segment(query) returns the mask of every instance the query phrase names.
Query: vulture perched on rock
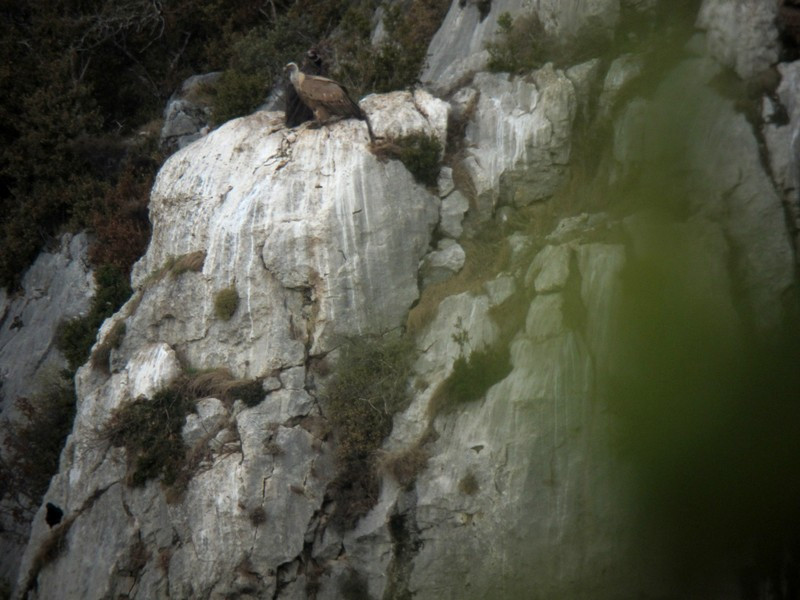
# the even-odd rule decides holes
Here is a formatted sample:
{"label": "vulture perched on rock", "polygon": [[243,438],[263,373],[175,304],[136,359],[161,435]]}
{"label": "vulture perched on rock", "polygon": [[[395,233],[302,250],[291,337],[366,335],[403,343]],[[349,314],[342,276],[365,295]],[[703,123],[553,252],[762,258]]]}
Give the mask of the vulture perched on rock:
{"label": "vulture perched on rock", "polygon": [[364,119],[364,116],[357,104],[350,98],[345,88],[335,81],[324,77],[303,73],[295,63],[291,62],[285,66],[285,72],[302,102],[311,109],[318,124],[324,124],[334,117]]}

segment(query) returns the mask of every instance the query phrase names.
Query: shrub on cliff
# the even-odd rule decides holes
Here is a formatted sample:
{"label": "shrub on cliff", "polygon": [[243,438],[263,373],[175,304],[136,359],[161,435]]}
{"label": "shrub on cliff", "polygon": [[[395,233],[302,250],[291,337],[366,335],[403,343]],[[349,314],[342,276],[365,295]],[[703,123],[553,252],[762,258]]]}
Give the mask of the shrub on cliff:
{"label": "shrub on cliff", "polygon": [[437,389],[431,400],[430,411],[432,415],[443,414],[455,411],[458,406],[481,398],[491,386],[505,378],[511,370],[510,358],[507,341],[484,349],[473,351],[468,358],[461,356],[455,361],[451,374]]}
{"label": "shrub on cliff", "polygon": [[542,66],[547,62],[551,62],[560,67],[572,65],[601,55],[609,46],[610,34],[601,27],[585,26],[576,34],[558,37],[546,30],[538,15],[534,13],[520,15],[514,18],[507,11],[498,17],[498,29],[494,40],[486,44],[486,48],[489,53],[488,70],[495,72],[508,72],[514,74],[529,72]]}
{"label": "shrub on cliff", "polygon": [[152,399],[138,399],[125,405],[114,413],[106,427],[105,434],[113,446],[125,448],[127,452],[128,468],[127,483],[132,486],[143,485],[147,480],[160,477],[167,486],[176,480],[185,456],[186,451],[181,435],[181,430],[187,414],[193,410],[193,402],[185,395],[172,388],[167,388],[156,393]]}
{"label": "shrub on cliff", "polygon": [[333,40],[339,59],[335,74],[336,78],[344,83],[358,96],[371,92],[382,93],[409,87],[416,83],[425,61],[427,49],[433,36],[438,29],[451,3],[447,0],[414,0],[404,5],[384,5],[385,11],[383,21],[385,35],[376,48],[371,41],[374,8],[368,2],[352,3],[342,20],[342,35]]}
{"label": "shrub on cliff", "polygon": [[44,376],[38,383],[38,391],[30,398],[16,399],[15,408],[22,418],[16,422],[2,421],[3,451],[0,460],[0,500],[16,522],[28,522],[40,505],[53,475],[57,472],[61,450],[71,429],[75,410],[75,395],[72,381],[60,374],[53,372]]}
{"label": "shrub on cliff", "polygon": [[67,360],[70,368],[73,372],[87,360],[98,329],[105,319],[114,314],[130,296],[132,291],[126,277],[116,268],[112,266],[104,266],[95,271],[96,291],[91,303],[89,312],[86,316],[73,319],[64,323],[60,326],[56,336],[56,344]]}
{"label": "shrub on cliff", "polygon": [[239,303],[239,295],[234,285],[217,292],[214,298],[214,308],[216,316],[221,320],[226,321],[231,319],[237,308]]}
{"label": "shrub on cliff", "polygon": [[124,404],[114,412],[102,431],[102,437],[116,447],[126,448],[127,464],[126,483],[131,486],[140,486],[151,480],[158,479],[168,490],[168,501],[179,499],[208,451],[204,441],[195,448],[187,448],[182,437],[182,429],[188,415],[195,410],[195,404],[198,399],[212,397],[219,399],[230,407],[237,399],[249,407],[255,406],[266,397],[260,379],[249,380],[237,379],[227,369],[217,368],[184,373],[167,387],[155,393],[151,399],[140,398]]}
{"label": "shrub on cliff", "polygon": [[375,504],[379,491],[379,482],[376,472],[376,452],[391,429],[393,414],[406,407],[409,400],[408,381],[411,367],[412,345],[404,338],[387,335],[383,337],[367,336],[352,340],[344,344],[332,378],[325,390],[325,413],[332,424],[336,442],[337,475],[327,491],[337,504],[331,520],[338,529],[348,529]]}
{"label": "shrub on cliff", "polygon": [[392,140],[379,142],[373,145],[372,150],[377,157],[384,160],[388,158],[400,160],[417,181],[423,185],[432,186],[436,185],[440,169],[442,153],[442,143],[434,136],[418,132]]}

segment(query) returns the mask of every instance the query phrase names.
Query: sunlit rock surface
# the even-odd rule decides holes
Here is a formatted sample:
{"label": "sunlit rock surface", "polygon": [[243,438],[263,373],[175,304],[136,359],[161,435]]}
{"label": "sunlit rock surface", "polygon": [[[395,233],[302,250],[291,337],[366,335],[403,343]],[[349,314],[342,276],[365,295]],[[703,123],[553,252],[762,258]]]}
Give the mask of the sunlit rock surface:
{"label": "sunlit rock surface", "polygon": [[[181,347],[191,365],[227,364],[239,376],[262,375],[274,370],[303,364],[308,353],[317,354],[331,347],[333,337],[389,329],[398,325],[417,296],[417,266],[428,247],[430,234],[439,217],[439,200],[416,183],[400,161],[381,162],[369,152],[366,124],[356,120],[343,121],[321,129],[286,130],[278,113],[261,113],[233,121],[171,158],[162,169],[153,191],[150,212],[154,226],[151,246],[134,271],[134,285],[141,289],[142,301],[129,322],[126,343],[161,340]],[[170,258],[198,251],[207,253],[202,271],[145,285],[145,280]],[[228,323],[215,318],[213,304],[215,292],[234,285],[240,298],[239,308]],[[238,348],[236,357],[221,351],[220,342]],[[193,301],[176,304],[171,299],[174,292]],[[429,120],[420,116],[420,127],[428,127]]]}

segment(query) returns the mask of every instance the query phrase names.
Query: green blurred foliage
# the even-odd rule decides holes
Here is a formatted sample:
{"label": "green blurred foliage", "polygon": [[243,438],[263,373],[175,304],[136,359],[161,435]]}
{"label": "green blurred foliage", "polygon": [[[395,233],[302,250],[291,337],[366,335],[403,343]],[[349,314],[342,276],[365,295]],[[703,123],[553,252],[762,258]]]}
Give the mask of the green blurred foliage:
{"label": "green blurred foliage", "polygon": [[[686,279],[686,267],[666,247],[628,265],[624,273],[615,349],[619,368],[610,386],[609,399],[618,418],[620,451],[633,467],[641,530],[647,539],[665,552],[677,581],[690,582],[725,564],[732,566],[764,561],[764,551],[778,556],[800,541],[800,436],[796,435],[800,414],[800,368],[800,330],[795,323],[787,323],[786,330],[765,338],[740,326],[736,313],[721,312],[712,300],[700,297]],[[792,558],[791,552],[777,562]]]}

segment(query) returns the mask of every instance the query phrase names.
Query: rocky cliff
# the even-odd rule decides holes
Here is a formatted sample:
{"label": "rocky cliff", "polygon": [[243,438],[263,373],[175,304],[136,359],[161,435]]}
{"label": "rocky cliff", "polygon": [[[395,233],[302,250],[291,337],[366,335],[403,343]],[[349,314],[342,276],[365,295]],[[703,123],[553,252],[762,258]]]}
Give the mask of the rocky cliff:
{"label": "rocky cliff", "polygon": [[[174,153],[161,169],[151,195],[152,241],[131,276],[135,295],[99,332],[95,352],[114,338],[107,361],[92,360],[78,370],[76,421],[45,499],[64,511],[59,524],[47,525],[44,506],[35,517],[15,588],[17,598],[590,598],[669,597],[676,588],[651,541],[639,536],[632,471],[616,436],[625,411],[619,386],[637,365],[637,310],[674,306],[679,325],[646,339],[668,358],[672,341],[703,370],[703,337],[668,337],[677,329],[708,331],[734,349],[784,330],[795,304],[796,129],[795,64],[781,64],[778,92],[736,96],[740,80],[760,74],[778,60],[778,31],[768,16],[744,20],[730,16],[759,9],[746,0],[705,0],[692,35],[662,38],[651,29],[620,48],[610,42],[631,17],[657,19],[658,3],[609,0],[572,2],[476,2],[455,1],[431,45],[421,90],[366,97],[361,104],[380,143],[419,133],[446,145],[437,186],[420,184],[402,162],[380,154],[361,120],[287,130],[280,113],[260,112],[230,122]],[[407,404],[394,414],[390,432],[366,465],[378,478],[377,494],[351,520],[336,519],[355,497],[335,493],[344,438],[327,397],[347,345],[367,335],[400,336],[413,345]],[[606,39],[603,53],[570,65],[547,62],[525,74],[489,73],[485,48],[505,11],[517,16],[534,10],[550,35]],[[724,565],[681,597],[725,598],[737,593],[737,565]],[[137,447],[129,433],[175,421],[166,439],[145,436]],[[149,452],[162,442],[185,458],[178,466]],[[470,382],[466,392],[455,392],[458,379]],[[192,407],[179,408],[190,387]]]}

